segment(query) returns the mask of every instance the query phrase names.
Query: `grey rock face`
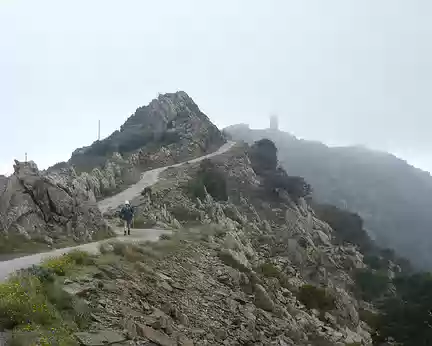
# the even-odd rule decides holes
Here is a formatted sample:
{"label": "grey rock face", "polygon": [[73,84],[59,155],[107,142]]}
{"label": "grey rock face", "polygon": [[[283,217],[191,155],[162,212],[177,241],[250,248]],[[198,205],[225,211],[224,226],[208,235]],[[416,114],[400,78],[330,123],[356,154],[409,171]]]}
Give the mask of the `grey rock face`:
{"label": "grey rock face", "polygon": [[67,241],[88,242],[95,238],[109,237],[112,233],[105,222],[94,200],[85,189],[74,183],[73,175],[64,173],[51,175],[40,172],[34,162],[23,163],[16,161],[14,166],[15,172],[8,178],[0,180],[2,188],[0,192],[0,227],[5,237],[20,235],[27,239],[54,244],[59,241]]}
{"label": "grey rock face", "polygon": [[273,311],[274,309],[274,303],[263,286],[256,284],[254,288],[255,292],[255,305],[260,308],[267,311]]}
{"label": "grey rock face", "polygon": [[185,92],[160,95],[146,106],[138,108],[134,114],[121,126],[120,131],[116,131],[107,138],[103,140],[95,142],[90,146],[78,149],[72,154],[69,164],[75,166],[81,173],[79,180],[91,190],[97,198],[109,195],[139,181],[141,172],[151,169],[166,166],[198,157],[216,150],[226,142],[223,135]]}

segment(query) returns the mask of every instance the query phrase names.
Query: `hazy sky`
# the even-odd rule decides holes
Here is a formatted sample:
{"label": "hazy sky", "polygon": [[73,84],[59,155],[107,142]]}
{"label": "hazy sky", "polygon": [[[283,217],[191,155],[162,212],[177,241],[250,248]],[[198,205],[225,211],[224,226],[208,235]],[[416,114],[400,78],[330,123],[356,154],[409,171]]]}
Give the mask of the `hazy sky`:
{"label": "hazy sky", "polygon": [[23,159],[25,152],[43,168],[58,161],[67,160],[74,149],[92,142],[97,136],[97,122],[101,119],[103,136],[108,135],[141,105],[145,105],[160,92],[186,91],[219,127],[247,121],[253,127],[267,127],[269,113],[274,112],[279,115],[282,128],[303,138],[320,140],[330,144],[362,144],[401,155],[411,163],[432,171],[432,1],[428,0],[278,0],[221,0],[215,1],[193,0],[145,0],[127,1],[94,0],[88,1],[0,0],[0,173],[11,170],[14,158]]}

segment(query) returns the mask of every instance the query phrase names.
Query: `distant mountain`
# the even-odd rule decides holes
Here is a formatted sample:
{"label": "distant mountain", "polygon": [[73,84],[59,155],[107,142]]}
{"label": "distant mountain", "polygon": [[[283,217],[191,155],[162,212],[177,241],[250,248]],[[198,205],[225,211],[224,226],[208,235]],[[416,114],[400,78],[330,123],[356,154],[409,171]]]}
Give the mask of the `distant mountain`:
{"label": "distant mountain", "polygon": [[83,184],[88,186],[89,190],[94,192],[95,198],[100,198],[117,193],[140,179],[142,171],[158,167],[166,166],[198,157],[216,150],[227,141],[219,130],[184,91],[173,93],[162,94],[147,105],[139,108],[126,121],[120,128],[108,137],[83,148],[76,149],[68,162],[61,162],[49,168],[48,172],[64,170],[71,166],[79,174]]}
{"label": "distant mountain", "polygon": [[134,114],[130,116],[122,126],[108,137],[99,141],[95,141],[92,145],[75,150],[68,162],[85,171],[95,167],[99,163],[103,163],[114,154],[129,158],[135,154],[136,158],[132,159],[146,165],[145,155],[157,152],[161,147],[165,147],[173,161],[186,159],[218,148],[223,144],[224,140],[220,132],[217,128],[184,91],[173,93],[161,94],[158,98],[153,100],[146,106],[138,108]]}
{"label": "distant mountain", "polygon": [[241,140],[250,143],[263,138],[271,139],[277,145],[280,162],[290,175],[298,175],[303,177],[312,185],[315,199],[322,203],[326,203],[357,212],[364,220],[369,233],[381,246],[390,247],[408,258],[416,265],[423,268],[432,268],[432,178],[430,174],[414,167],[391,154],[371,150],[361,147],[329,147],[319,142],[301,140],[288,133],[276,130],[253,130],[244,124],[227,127],[224,132],[235,140]]}

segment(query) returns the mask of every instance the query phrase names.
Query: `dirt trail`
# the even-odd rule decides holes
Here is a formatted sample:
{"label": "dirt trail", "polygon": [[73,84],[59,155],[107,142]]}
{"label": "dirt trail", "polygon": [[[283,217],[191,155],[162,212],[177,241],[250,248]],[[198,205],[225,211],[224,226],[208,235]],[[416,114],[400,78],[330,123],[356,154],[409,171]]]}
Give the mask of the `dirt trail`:
{"label": "dirt trail", "polygon": [[140,181],[114,196],[105,199],[99,202],[98,205],[102,213],[104,213],[111,209],[115,209],[119,206],[123,204],[125,200],[132,200],[142,192],[144,188],[154,185],[158,180],[160,173],[169,168],[173,167],[177,167],[187,162],[193,163],[198,162],[211,157],[222,154],[226,152],[232,148],[235,142],[227,142],[215,152],[209,154],[195,159],[180,163],[169,166],[158,168],[144,172],[141,177]]}
{"label": "dirt trail", "polygon": [[0,262],[0,282],[5,280],[9,275],[18,270],[28,268],[43,261],[48,258],[60,256],[73,250],[81,250],[95,254],[99,252],[99,247],[101,243],[113,241],[113,240],[134,243],[132,242],[151,241],[157,241],[160,235],[170,233],[172,232],[168,230],[148,229],[133,229],[131,232],[131,236],[123,236],[123,229],[116,229],[117,237],[104,240],[97,242],[88,243],[72,247],[62,248],[47,252],[16,258],[12,260]]}

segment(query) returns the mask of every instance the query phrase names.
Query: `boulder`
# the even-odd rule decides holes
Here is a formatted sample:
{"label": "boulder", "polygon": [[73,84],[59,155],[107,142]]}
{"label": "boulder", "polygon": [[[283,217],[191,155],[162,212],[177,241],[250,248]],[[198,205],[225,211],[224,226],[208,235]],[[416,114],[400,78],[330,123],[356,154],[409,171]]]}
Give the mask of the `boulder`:
{"label": "boulder", "polygon": [[72,184],[75,178],[71,171],[69,176],[62,174],[53,174],[40,172],[35,163],[31,161],[26,163],[15,161],[14,174],[7,178],[2,180],[2,190],[0,190],[0,227],[7,236],[23,235],[23,239],[33,240],[55,245],[59,241],[70,241],[87,242],[97,238],[104,238],[115,235],[104,220],[95,202],[81,186]]}
{"label": "boulder", "polygon": [[103,331],[87,332],[78,332],[74,334],[77,339],[81,345],[88,346],[99,346],[110,345],[126,341],[126,339],[123,335],[113,331],[109,330],[101,330]]}
{"label": "boulder", "polygon": [[160,346],[176,346],[177,342],[164,333],[160,331],[156,330],[151,327],[145,325],[137,324],[137,331],[138,335],[139,335],[146,338]]}
{"label": "boulder", "polygon": [[270,312],[274,310],[274,303],[273,301],[263,286],[259,284],[255,284],[254,287],[255,298],[254,302],[257,307]]}
{"label": "boulder", "polygon": [[239,270],[243,272],[249,272],[251,267],[245,255],[241,253],[236,252],[230,249],[222,249],[219,253],[219,257],[222,261],[225,264]]}

